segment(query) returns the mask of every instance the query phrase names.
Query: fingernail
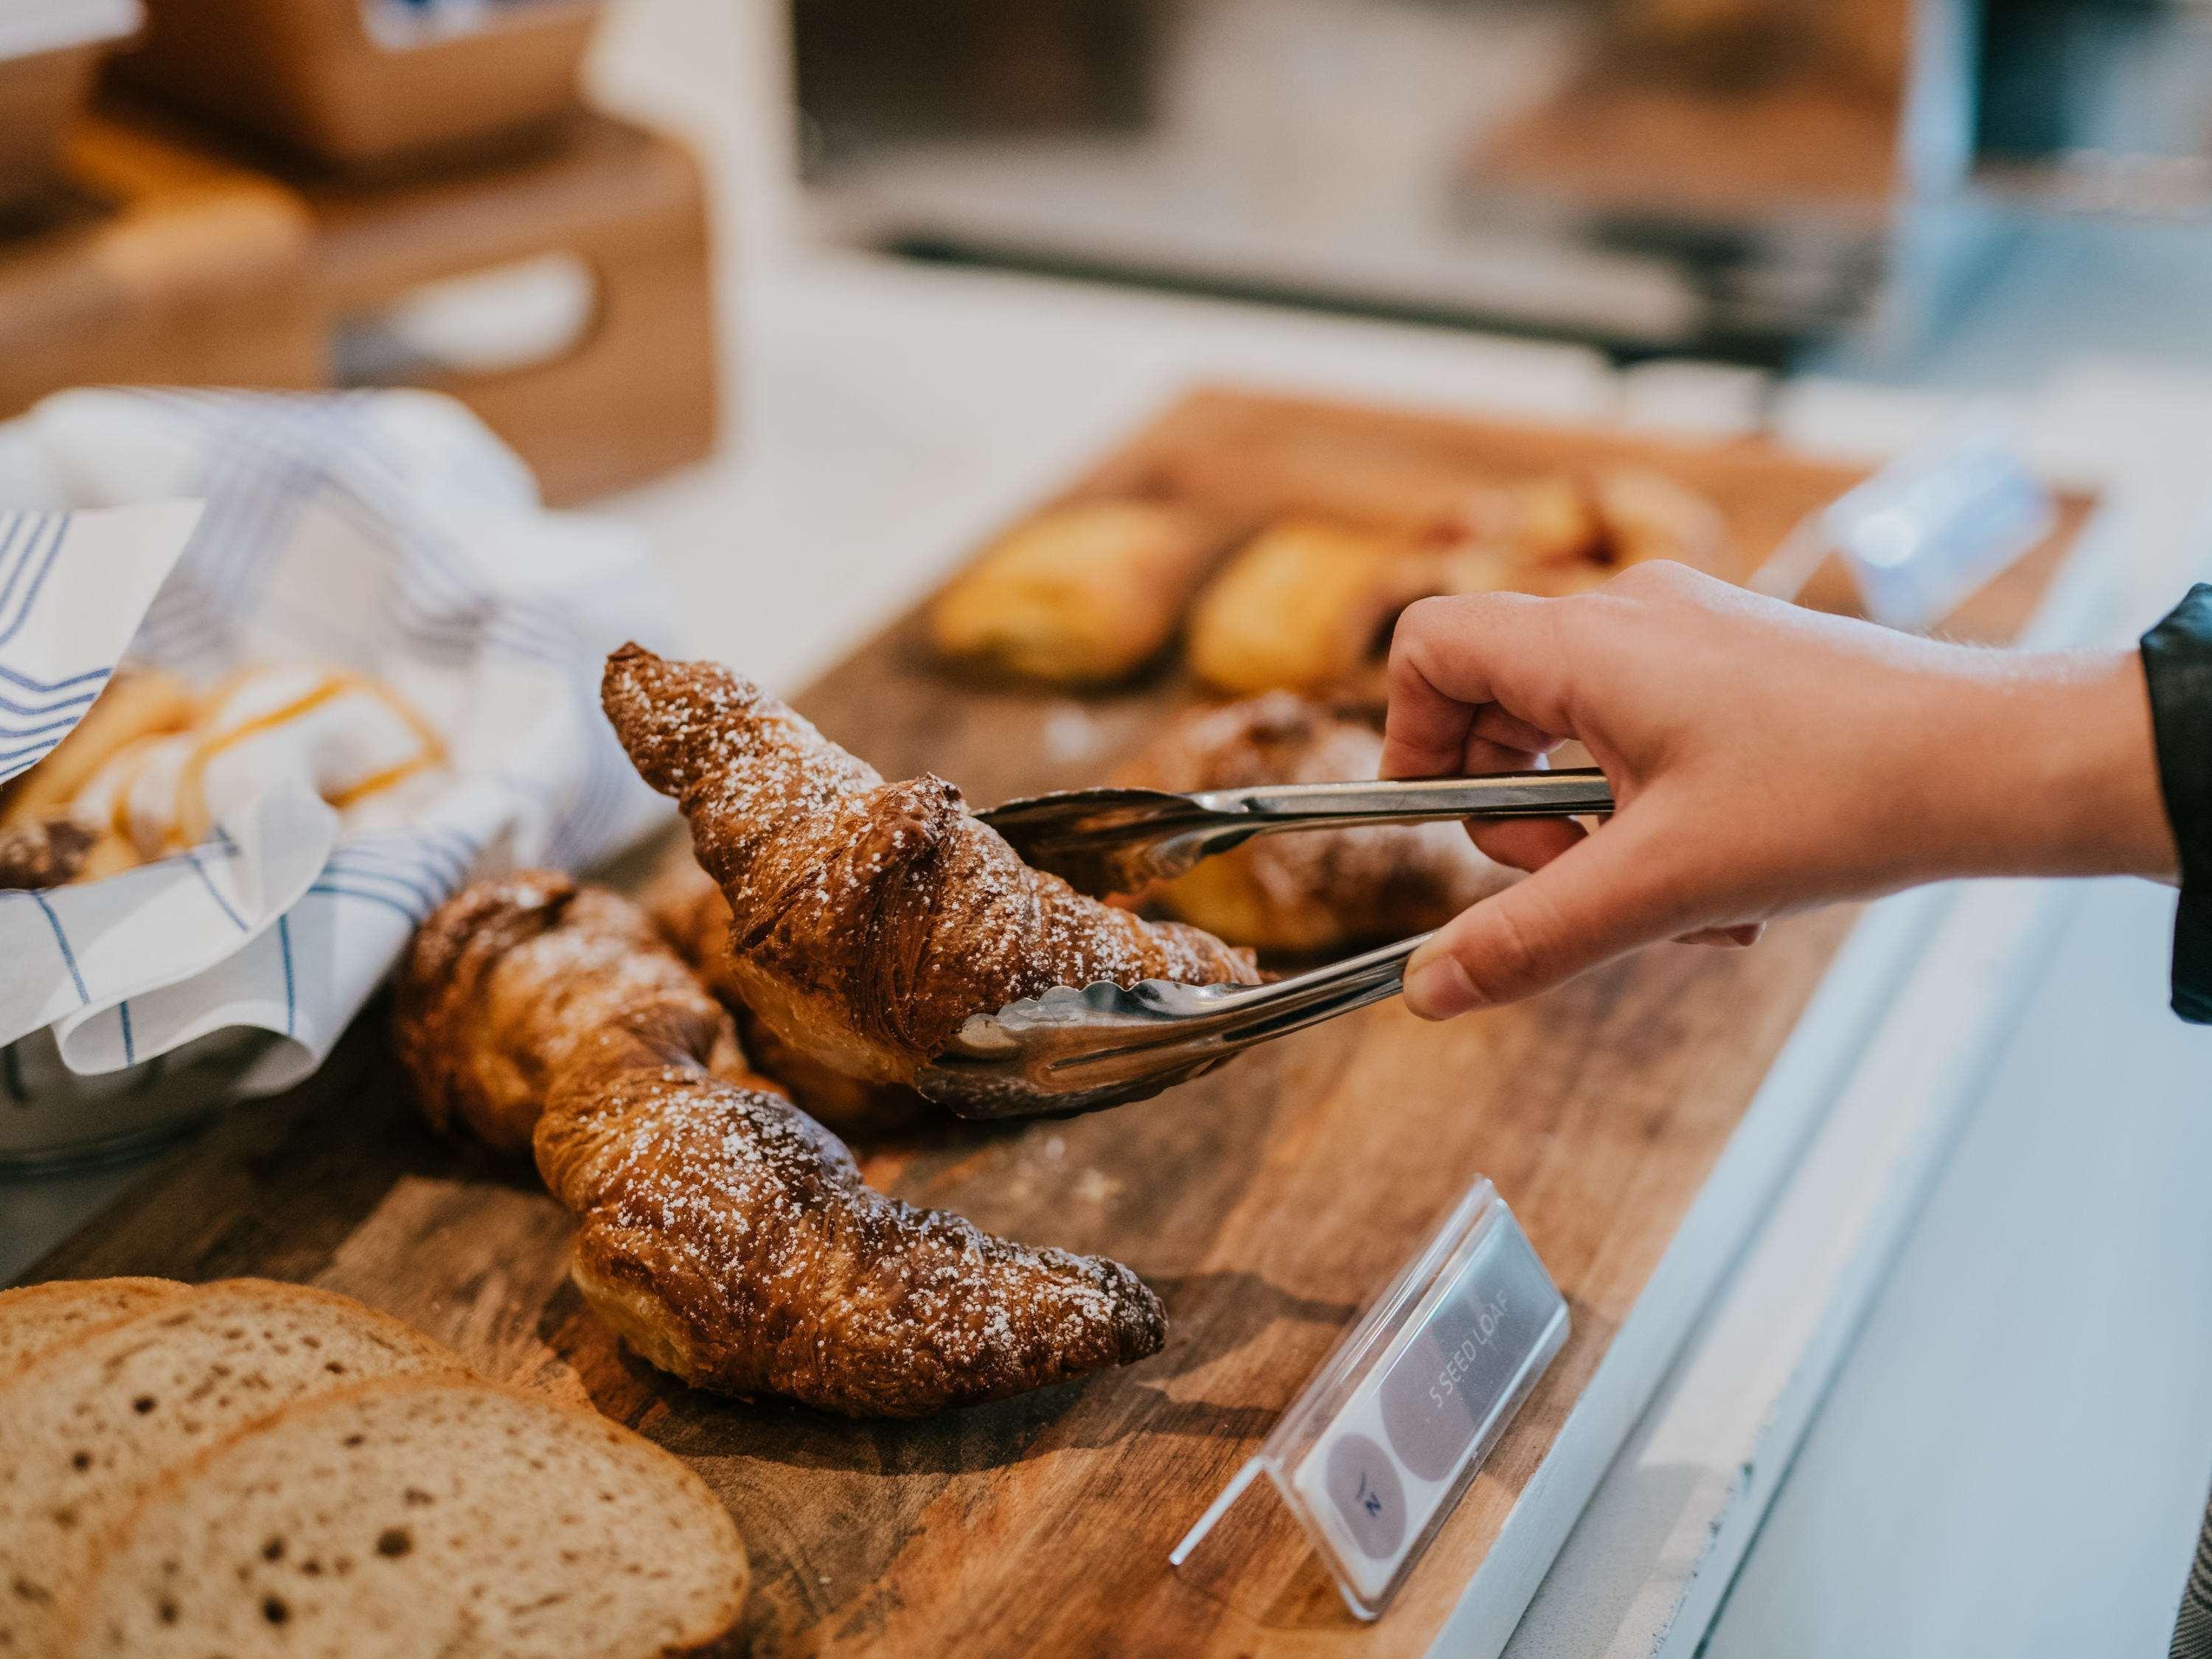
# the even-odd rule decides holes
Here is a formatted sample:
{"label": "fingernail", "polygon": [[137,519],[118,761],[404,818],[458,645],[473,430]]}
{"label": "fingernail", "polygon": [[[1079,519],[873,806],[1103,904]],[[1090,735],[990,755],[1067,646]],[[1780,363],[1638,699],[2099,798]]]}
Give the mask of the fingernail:
{"label": "fingernail", "polygon": [[1409,1010],[1418,1017],[1428,1020],[1449,1019],[1479,1006],[1482,1000],[1459,962],[1449,956],[1440,956],[1413,964],[1405,980],[1404,1000]]}

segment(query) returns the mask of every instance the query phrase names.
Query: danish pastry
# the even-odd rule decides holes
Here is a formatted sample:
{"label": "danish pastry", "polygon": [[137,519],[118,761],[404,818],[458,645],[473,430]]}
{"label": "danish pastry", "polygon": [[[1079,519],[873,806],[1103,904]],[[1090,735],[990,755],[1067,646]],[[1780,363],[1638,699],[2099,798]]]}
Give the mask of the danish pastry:
{"label": "danish pastry", "polygon": [[1167,647],[1218,548],[1218,536],[1207,520],[1186,507],[1140,499],[1077,501],[1043,512],[1007,533],[943,592],[932,608],[928,626],[936,649],[944,658],[1032,680],[1068,687],[1108,684],[1134,674]]}
{"label": "danish pastry", "polygon": [[1510,562],[1493,548],[1474,544],[1438,550],[1386,532],[1313,520],[1288,520],[1265,531],[1243,547],[1200,597],[1193,612],[1188,649],[1191,666],[1200,678],[1221,690],[1243,696],[1275,689],[1322,691],[1347,679],[1385,652],[1397,615],[1414,600],[1438,593],[1487,591],[1508,581]]}

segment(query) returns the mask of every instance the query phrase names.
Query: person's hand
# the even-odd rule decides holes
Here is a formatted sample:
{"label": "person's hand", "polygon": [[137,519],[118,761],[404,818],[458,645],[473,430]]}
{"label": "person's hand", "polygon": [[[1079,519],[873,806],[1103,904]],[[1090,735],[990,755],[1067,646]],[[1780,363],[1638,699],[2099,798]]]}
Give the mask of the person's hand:
{"label": "person's hand", "polygon": [[2170,878],[2178,859],[2160,794],[2147,690],[2138,656],[2117,651],[2033,656],[1927,641],[1757,597],[1675,564],[1636,566],[1592,594],[1559,599],[1492,594],[1424,600],[1405,611],[1392,641],[1383,776],[1408,779],[1529,768],[1569,737],[1581,741],[1607,775],[1619,810],[1592,832],[1560,818],[1470,823],[1474,840],[1492,858],[1534,873],[1455,919],[1408,963],[1405,999],[1414,1013],[1434,1019],[1532,994],[1636,947],[1672,938],[1748,944],[1765,920],[1812,905],[1960,875],[2133,873]]}

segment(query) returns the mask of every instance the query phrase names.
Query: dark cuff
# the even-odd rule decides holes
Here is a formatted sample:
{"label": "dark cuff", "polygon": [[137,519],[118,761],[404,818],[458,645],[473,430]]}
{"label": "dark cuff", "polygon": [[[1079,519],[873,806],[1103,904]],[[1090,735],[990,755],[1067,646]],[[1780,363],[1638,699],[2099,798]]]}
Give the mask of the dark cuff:
{"label": "dark cuff", "polygon": [[2172,975],[2172,1008],[2184,1020],[2212,1024],[2212,585],[2198,584],[2171,613],[2142,638],[2141,651],[2149,690],[2161,789],[2180,857],[2181,893],[2176,914]]}

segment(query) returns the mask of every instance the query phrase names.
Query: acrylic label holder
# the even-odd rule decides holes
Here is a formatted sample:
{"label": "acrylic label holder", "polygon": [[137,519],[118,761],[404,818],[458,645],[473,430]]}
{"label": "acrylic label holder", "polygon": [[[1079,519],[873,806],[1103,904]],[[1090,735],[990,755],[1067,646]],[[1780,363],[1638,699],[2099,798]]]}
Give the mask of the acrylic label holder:
{"label": "acrylic label holder", "polygon": [[1170,1555],[1171,1566],[1220,1598],[1256,1607],[1286,1592],[1316,1556],[1357,1617],[1372,1620],[1384,1610],[1566,1339],[1570,1324],[1565,1304],[1507,1206],[1485,1178],[1458,1204],[1437,1233],[1332,1352],[1264,1442]]}
{"label": "acrylic label holder", "polygon": [[2045,538],[2057,520],[2051,493],[1998,429],[1978,423],[1968,426],[1893,463],[1827,507],[1821,524],[1827,542],[1845,556],[1869,617],[1889,626],[1915,631],[1931,628],[1965,599]]}

